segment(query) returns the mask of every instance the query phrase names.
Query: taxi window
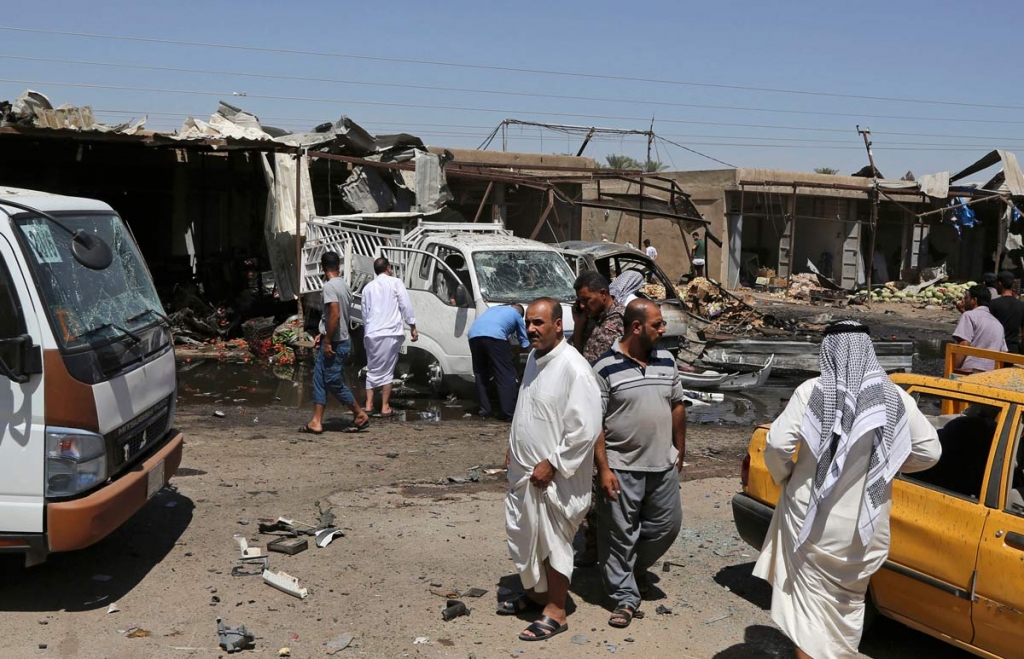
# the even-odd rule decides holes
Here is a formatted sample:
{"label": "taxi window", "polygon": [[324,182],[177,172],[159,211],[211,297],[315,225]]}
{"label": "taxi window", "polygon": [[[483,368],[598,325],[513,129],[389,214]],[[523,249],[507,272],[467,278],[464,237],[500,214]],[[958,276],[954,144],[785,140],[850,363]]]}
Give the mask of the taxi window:
{"label": "taxi window", "polygon": [[15,351],[19,348],[14,344],[2,340],[16,338],[26,333],[26,326],[21,305],[10,274],[4,262],[0,259],[0,357],[7,365],[15,364]]}
{"label": "taxi window", "polygon": [[1010,482],[1005,511],[1024,518],[1024,431],[1024,425],[1018,427],[1014,450],[1010,453],[1012,461]]}
{"label": "taxi window", "polygon": [[[995,435],[1004,408],[979,402],[921,392],[910,392],[921,411],[936,429],[942,448],[942,454],[938,463],[928,470],[899,476],[904,480],[935,488],[953,495],[976,502],[982,499],[982,487],[991,451],[996,439]],[[956,413],[942,413],[950,409],[959,409]]]}

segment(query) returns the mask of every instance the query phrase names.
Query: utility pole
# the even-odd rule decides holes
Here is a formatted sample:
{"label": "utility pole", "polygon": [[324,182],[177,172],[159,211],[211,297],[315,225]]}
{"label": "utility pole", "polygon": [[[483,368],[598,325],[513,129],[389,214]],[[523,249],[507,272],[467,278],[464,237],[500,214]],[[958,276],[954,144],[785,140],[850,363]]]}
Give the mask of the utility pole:
{"label": "utility pole", "polygon": [[654,136],[653,127],[654,118],[652,117],[650,128],[647,134],[647,147],[646,158],[642,166],[639,190],[639,194],[640,198],[639,203],[638,226],[638,241],[637,245],[638,249],[643,250],[643,233],[644,187],[646,168],[650,160],[651,149]]}
{"label": "utility pole", "polygon": [[861,129],[857,124],[857,131],[862,136],[868,156],[871,169],[873,183],[870,204],[870,226],[871,230],[870,247],[870,252],[867,259],[866,279],[869,301],[873,283],[873,263],[876,244],[879,196],[878,187],[877,169],[875,165],[871,148],[872,144],[870,140],[870,128]]}

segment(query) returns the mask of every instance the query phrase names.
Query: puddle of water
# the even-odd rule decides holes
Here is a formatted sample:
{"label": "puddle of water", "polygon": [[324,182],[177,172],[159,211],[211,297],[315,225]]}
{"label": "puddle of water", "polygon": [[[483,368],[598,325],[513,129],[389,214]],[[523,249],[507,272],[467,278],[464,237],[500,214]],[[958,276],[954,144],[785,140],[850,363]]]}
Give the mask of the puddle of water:
{"label": "puddle of water", "polygon": [[[278,406],[300,409],[312,406],[311,367],[301,365],[272,369],[252,364],[236,364],[219,362],[215,360],[197,360],[178,364],[179,400],[185,404],[258,407],[263,406]],[[724,394],[724,400],[705,406],[691,407],[688,411],[689,423],[750,426],[771,421],[783,410],[794,389],[803,381],[798,378],[773,378],[768,384],[748,391]],[[392,421],[412,423],[450,422],[474,417],[476,401],[463,399],[441,400],[428,391],[411,385],[395,389],[393,402],[398,414]],[[945,340],[920,340],[915,342],[914,372],[930,375],[941,375],[944,361]],[[356,372],[346,373],[348,383],[357,382]],[[363,392],[355,389],[356,398],[362,400]]]}

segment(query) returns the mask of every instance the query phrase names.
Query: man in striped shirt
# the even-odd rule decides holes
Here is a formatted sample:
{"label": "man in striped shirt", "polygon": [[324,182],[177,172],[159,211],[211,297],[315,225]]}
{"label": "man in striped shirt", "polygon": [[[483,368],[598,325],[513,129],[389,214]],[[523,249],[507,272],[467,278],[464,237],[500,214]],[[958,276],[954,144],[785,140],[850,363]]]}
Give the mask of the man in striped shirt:
{"label": "man in striped shirt", "polygon": [[603,431],[594,449],[601,494],[598,501],[598,551],[605,588],[616,607],[608,623],[614,627],[627,627],[639,608],[642,594],[650,585],[648,571],[672,545],[681,528],[682,516],[678,476],[684,459],[686,419],[683,392],[674,358],[670,352],[656,347],[666,325],[658,305],[650,300],[636,299],[627,306],[624,316],[624,336],[596,361],[594,369],[602,395]]}

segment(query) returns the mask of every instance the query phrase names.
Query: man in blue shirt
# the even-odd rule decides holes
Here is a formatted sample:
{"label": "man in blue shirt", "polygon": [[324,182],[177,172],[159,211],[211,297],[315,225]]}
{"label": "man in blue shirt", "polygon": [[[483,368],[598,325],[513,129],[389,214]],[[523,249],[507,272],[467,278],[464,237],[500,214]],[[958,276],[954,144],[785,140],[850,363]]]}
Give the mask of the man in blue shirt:
{"label": "man in blue shirt", "polygon": [[468,334],[477,394],[480,404],[479,416],[490,416],[492,412],[489,391],[489,381],[494,377],[501,409],[500,419],[511,420],[514,413],[517,399],[517,374],[509,339],[515,336],[519,345],[524,349],[529,347],[524,320],[524,308],[517,304],[492,307],[479,316],[471,326]]}

